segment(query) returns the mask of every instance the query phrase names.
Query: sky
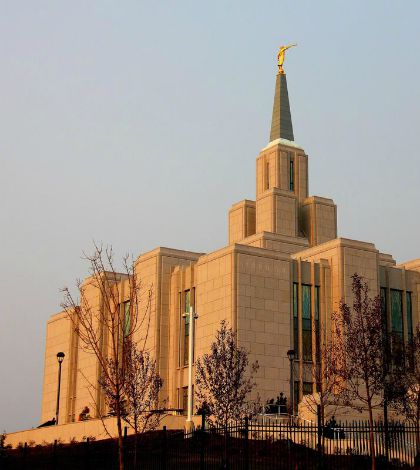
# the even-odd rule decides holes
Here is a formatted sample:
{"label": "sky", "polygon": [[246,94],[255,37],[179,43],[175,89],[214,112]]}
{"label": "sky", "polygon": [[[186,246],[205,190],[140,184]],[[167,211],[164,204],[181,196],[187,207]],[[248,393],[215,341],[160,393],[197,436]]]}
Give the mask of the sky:
{"label": "sky", "polygon": [[418,144],[420,129],[420,34],[418,26],[420,3],[416,1],[217,1],[77,1],[65,2],[0,0],[0,268],[0,432],[36,427],[40,420],[46,321],[60,309],[61,288],[88,274],[81,252],[92,252],[92,240],[113,245],[118,257],[130,252],[135,257],[160,245],[206,253],[227,245],[227,215],[230,205],[245,198],[255,199],[255,160],[260,150],[268,145],[278,46],[295,41],[299,46],[289,51],[285,62],[295,139],[309,155],[310,194],[332,198],[338,206],[338,236],[373,242],[381,252],[392,253],[397,262],[420,257],[419,233],[420,163]]}

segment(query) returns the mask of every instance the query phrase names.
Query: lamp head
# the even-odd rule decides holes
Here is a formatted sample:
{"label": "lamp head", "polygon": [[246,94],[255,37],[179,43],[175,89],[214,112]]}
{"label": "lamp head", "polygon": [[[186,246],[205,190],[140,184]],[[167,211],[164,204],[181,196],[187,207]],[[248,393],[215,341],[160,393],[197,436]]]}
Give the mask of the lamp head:
{"label": "lamp head", "polygon": [[291,349],[287,351],[287,355],[290,361],[293,361],[295,357],[295,350]]}
{"label": "lamp head", "polygon": [[57,355],[57,359],[60,364],[63,362],[65,355],[63,352],[58,352]]}

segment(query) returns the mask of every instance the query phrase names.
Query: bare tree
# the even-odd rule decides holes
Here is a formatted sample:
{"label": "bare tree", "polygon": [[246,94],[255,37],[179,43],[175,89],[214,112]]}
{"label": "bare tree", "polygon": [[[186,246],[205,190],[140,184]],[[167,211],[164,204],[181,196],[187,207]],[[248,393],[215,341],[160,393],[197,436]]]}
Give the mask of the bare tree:
{"label": "bare tree", "polygon": [[242,419],[248,414],[252,404],[248,401],[249,395],[255,385],[253,378],[259,367],[258,362],[252,363],[248,370],[249,363],[248,352],[242,347],[238,347],[236,336],[232,329],[228,327],[227,322],[222,320],[209,354],[205,354],[196,361],[196,395],[198,399],[198,406],[208,408],[216,424],[224,428],[225,442],[225,462],[227,462],[227,448],[228,426],[231,421]]}
{"label": "bare tree", "polygon": [[[143,348],[146,343],[150,314],[151,288],[144,292],[132,261],[127,256],[123,258],[123,273],[119,273],[115,268],[112,247],[106,248],[94,244],[94,255],[83,255],[89,264],[90,276],[85,282],[77,281],[78,298],[74,298],[67,286],[63,289],[64,297],[62,305],[72,323],[79,338],[82,349],[95,355],[99,366],[99,383],[89,383],[91,396],[95,396],[95,389],[100,389],[104,395],[106,404],[111,408],[116,418],[118,433],[119,465],[120,470],[124,469],[122,420],[126,414],[126,388],[129,377],[130,367],[127,367],[126,356],[126,348],[138,331],[144,335],[137,339]],[[102,403],[95,401],[98,417],[103,418]],[[99,303],[92,294],[92,288],[99,296]]]}
{"label": "bare tree", "polygon": [[405,356],[401,367],[394,368],[394,393],[391,397],[391,407],[396,411],[404,416],[407,420],[413,424],[416,430],[416,440],[417,454],[420,454],[420,436],[419,432],[420,420],[420,325],[417,325],[414,336],[405,349]]}
{"label": "bare tree", "polygon": [[316,393],[305,395],[305,407],[313,414],[319,416],[321,425],[324,426],[326,420],[333,417],[340,405],[339,394],[341,379],[335,372],[335,352],[334,348],[330,342],[321,341],[319,355],[320,361],[313,364],[312,372],[314,381],[316,384],[317,389]]}
{"label": "bare tree", "polygon": [[124,382],[125,409],[126,413],[123,419],[131,426],[135,433],[134,450],[134,468],[137,468],[137,443],[138,435],[157,428],[163,416],[164,411],[161,407],[165,404],[161,402],[159,410],[159,393],[163,385],[163,382],[157,371],[156,362],[147,351],[138,348],[134,342],[129,341],[126,346],[125,356],[126,358],[126,379]]}
{"label": "bare tree", "polygon": [[376,469],[373,424],[373,410],[383,406],[384,376],[384,339],[380,297],[371,298],[368,284],[362,277],[355,273],[352,277],[352,290],[354,298],[352,309],[344,301],[340,302],[339,312],[333,313],[333,334],[331,355],[335,358],[331,365],[331,371],[340,381],[340,394],[345,403],[359,411],[367,408],[369,417],[369,438],[372,468]]}

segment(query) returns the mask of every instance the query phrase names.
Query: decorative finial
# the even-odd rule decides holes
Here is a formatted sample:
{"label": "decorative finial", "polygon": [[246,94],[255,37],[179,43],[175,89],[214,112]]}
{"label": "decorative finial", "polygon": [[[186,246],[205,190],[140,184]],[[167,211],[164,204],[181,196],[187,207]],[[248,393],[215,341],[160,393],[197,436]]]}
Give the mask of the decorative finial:
{"label": "decorative finial", "polygon": [[297,46],[297,44],[290,44],[286,46],[280,46],[280,48],[277,56],[278,62],[278,73],[280,74],[284,74],[283,63],[284,63],[285,55],[286,50],[287,50],[292,47]]}

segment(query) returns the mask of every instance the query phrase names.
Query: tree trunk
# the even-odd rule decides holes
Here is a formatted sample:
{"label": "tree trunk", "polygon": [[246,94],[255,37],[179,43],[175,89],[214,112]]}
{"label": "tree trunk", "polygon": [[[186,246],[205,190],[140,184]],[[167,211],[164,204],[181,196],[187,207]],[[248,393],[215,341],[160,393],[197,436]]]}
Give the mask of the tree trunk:
{"label": "tree trunk", "polygon": [[123,444],[122,427],[121,418],[120,405],[118,402],[116,408],[117,418],[118,440],[118,446],[119,466],[119,470],[124,470],[124,465]]}
{"label": "tree trunk", "polygon": [[223,427],[225,428],[224,437],[224,464],[223,468],[227,469],[228,467],[228,428],[227,424]]}
{"label": "tree trunk", "polygon": [[321,400],[319,407],[318,429],[318,434],[320,433],[320,435],[318,435],[318,441],[319,446],[318,450],[322,456],[323,453],[325,440],[324,442],[324,424],[325,406]]}
{"label": "tree trunk", "polygon": [[369,439],[370,443],[371,461],[371,466],[372,470],[376,470],[376,465],[375,444],[374,440],[373,421],[373,417],[372,406],[369,400],[368,404],[369,416]]}
{"label": "tree trunk", "polygon": [[137,468],[137,455],[138,437],[138,432],[136,419],[135,418],[134,433],[135,431],[134,444],[134,469],[136,470]]}

